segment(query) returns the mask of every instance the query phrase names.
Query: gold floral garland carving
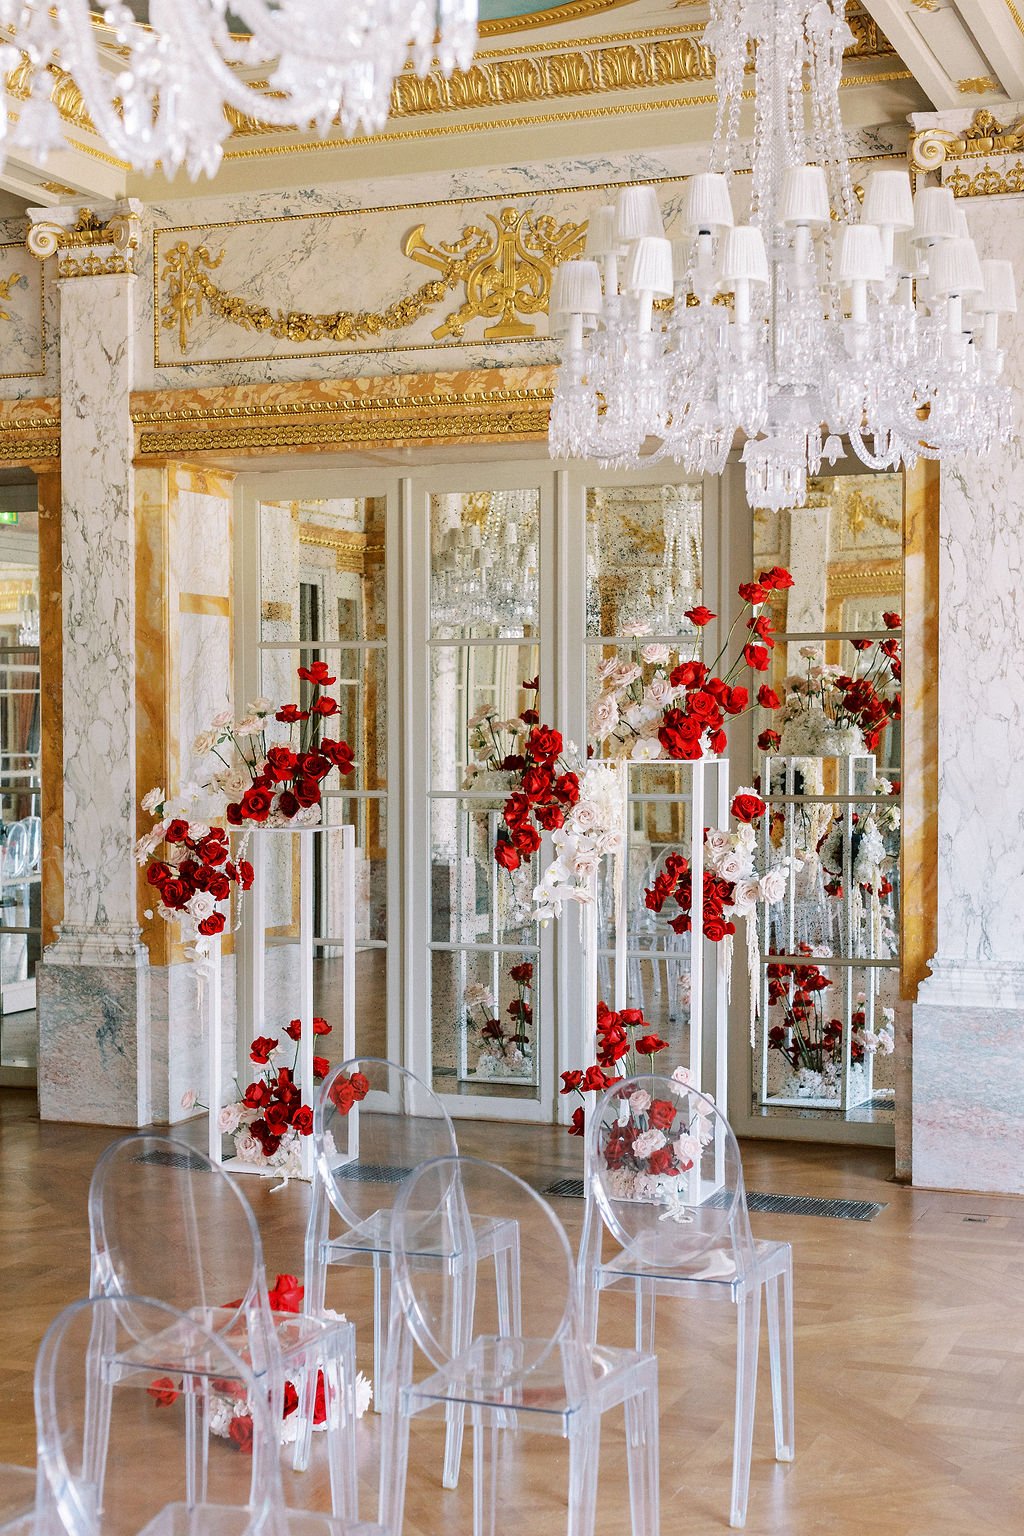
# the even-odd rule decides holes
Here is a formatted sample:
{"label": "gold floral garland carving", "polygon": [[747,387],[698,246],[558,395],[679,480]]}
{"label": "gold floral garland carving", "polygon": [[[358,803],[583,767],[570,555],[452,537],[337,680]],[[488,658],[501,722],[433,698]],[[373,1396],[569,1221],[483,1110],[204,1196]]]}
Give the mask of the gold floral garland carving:
{"label": "gold floral garland carving", "polygon": [[455,241],[430,243],[421,224],[404,239],[403,252],[412,259],[436,269],[439,275],[378,311],[338,311],[315,313],[271,309],[221,288],[210,275],[225,258],[223,249],[214,257],[206,244],[179,241],[166,253],[160,275],[165,289],[159,316],[164,329],[177,329],[178,350],[183,354],[189,350],[192,328],[206,311],[222,320],[293,343],[322,341],[349,342],[405,329],[442,302],[447,294],[465,285],[466,300],[433,330],[433,337],[461,336],[470,320],[481,317],[490,321],[485,337],[512,339],[535,334],[535,325],[520,317],[546,312],[554,266],[582,252],[587,223],[558,223],[548,214],[535,219],[531,211],[507,207],[488,217],[494,233],[475,225],[466,226]]}
{"label": "gold floral garland carving", "polygon": [[958,168],[943,184],[952,191],[955,197],[974,197],[1004,194],[1018,194],[1024,191],[1024,161],[1018,159],[1008,171],[1002,172],[987,163],[971,177]]}
{"label": "gold floral garland carving", "polygon": [[[0,280],[0,300],[9,301],[11,297],[11,290],[16,287],[27,286],[27,279],[22,273],[14,273]],[[11,313],[0,307],[0,322],[9,322],[12,318]]]}

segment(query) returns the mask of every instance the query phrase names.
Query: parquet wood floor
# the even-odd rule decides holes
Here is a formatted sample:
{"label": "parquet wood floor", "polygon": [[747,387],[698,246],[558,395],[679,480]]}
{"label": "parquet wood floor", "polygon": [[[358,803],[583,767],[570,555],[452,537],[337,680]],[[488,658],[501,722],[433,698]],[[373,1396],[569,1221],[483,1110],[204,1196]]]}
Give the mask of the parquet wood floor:
{"label": "parquet wood floor", "polygon": [[[793,1242],[796,1295],[797,1460],[787,1467],[772,1461],[770,1405],[762,1375],[747,1531],[753,1536],[1014,1536],[1024,1531],[1024,1200],[915,1191],[886,1182],[892,1156],[881,1151],[748,1142],[744,1149],[748,1186],[760,1190],[887,1201],[889,1207],[870,1224],[787,1216],[755,1216],[756,1233]],[[115,1132],[38,1123],[31,1093],[0,1089],[0,1286],[7,1316],[0,1380],[0,1462],[34,1460],[31,1386],[34,1356],[46,1325],[60,1307],[85,1292],[88,1247],[85,1196],[93,1163]],[[733,1314],[729,1306],[665,1304],[659,1316],[658,1341],[662,1389],[662,1531],[684,1536],[726,1531],[732,1416]],[[504,1459],[500,1530],[550,1536],[564,1531],[565,1451],[561,1443],[525,1435],[509,1445]],[[579,1146],[554,1129],[464,1122],[458,1127],[463,1150],[504,1162],[537,1186],[576,1171]],[[411,1536],[467,1536],[471,1529],[470,1480],[453,1494],[440,1490],[440,1431],[429,1425],[414,1427],[406,1531]],[[299,1272],[308,1190],[299,1184],[279,1192],[252,1178],[244,1186],[259,1215],[270,1270]],[[599,1536],[625,1536],[629,1529],[621,1424],[611,1415],[604,1429]],[[339,1271],[328,1299],[367,1332],[370,1315],[365,1275]],[[363,1513],[373,1513],[377,1422],[371,1414],[360,1425]],[[602,1308],[602,1334],[611,1342],[629,1343],[632,1316],[626,1299],[608,1298]],[[326,1504],[322,1450],[313,1471],[294,1483],[294,1503]],[[556,1203],[572,1239],[578,1235],[582,1202]]]}

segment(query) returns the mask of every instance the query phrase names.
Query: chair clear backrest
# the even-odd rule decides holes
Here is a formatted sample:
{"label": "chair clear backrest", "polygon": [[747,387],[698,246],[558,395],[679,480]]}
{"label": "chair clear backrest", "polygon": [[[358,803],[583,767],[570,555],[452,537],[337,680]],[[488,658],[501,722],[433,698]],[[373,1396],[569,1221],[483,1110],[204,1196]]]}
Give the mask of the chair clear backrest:
{"label": "chair clear backrest", "polygon": [[678,1076],[640,1075],[613,1084],[592,1107],[586,1138],[587,1197],[596,1201],[602,1220],[620,1245],[645,1266],[708,1270],[716,1253],[742,1277],[754,1259],[739,1148],[733,1131],[711,1098],[690,1086],[687,1069],[678,1069]]}
{"label": "chair clear backrest", "polygon": [[89,1212],[92,1255],[91,1294],[152,1295],[182,1310],[224,1307],[234,1302],[249,1307],[268,1307],[261,1242],[256,1221],[248,1202],[230,1176],[203,1154],[172,1138],[142,1133],[112,1143],[98,1162],[89,1189]]}
{"label": "chair clear backrest", "polygon": [[335,1210],[350,1227],[358,1227],[381,1210],[390,1213],[403,1180],[420,1164],[436,1157],[457,1154],[457,1144],[451,1120],[437,1096],[416,1076],[395,1063],[383,1059],[363,1057],[344,1062],[324,1080],[314,1111],[314,1138],[318,1170]]}
{"label": "chair clear backrest", "polygon": [[[38,1452],[38,1530],[46,1535],[84,1536],[136,1536],[165,1506],[186,1500],[187,1417],[199,1405],[207,1407],[215,1431],[208,1449],[207,1503],[251,1509],[250,1519],[238,1525],[238,1536],[278,1526],[283,1503],[278,1446],[267,1400],[243,1362],[217,1335],[158,1300],[135,1297],[98,1298],[77,1302],[58,1315],[43,1338],[34,1372]],[[134,1369],[133,1350],[154,1338],[173,1338],[180,1365],[175,1370]]]}
{"label": "chair clear backrest", "polygon": [[[435,1367],[443,1370],[455,1354],[464,1353],[473,1338],[526,1340],[527,1348],[503,1353],[500,1371],[506,1385],[538,1368],[560,1344],[578,1338],[574,1262],[566,1234],[550,1205],[520,1179],[501,1167],[477,1159],[449,1156],[432,1160],[416,1170],[402,1185],[393,1213],[392,1259],[395,1293],[415,1342]],[[491,1262],[478,1258],[478,1236],[496,1223],[515,1224],[510,1251],[517,1296],[513,1305],[502,1307]],[[516,1312],[522,1325],[513,1333]]]}

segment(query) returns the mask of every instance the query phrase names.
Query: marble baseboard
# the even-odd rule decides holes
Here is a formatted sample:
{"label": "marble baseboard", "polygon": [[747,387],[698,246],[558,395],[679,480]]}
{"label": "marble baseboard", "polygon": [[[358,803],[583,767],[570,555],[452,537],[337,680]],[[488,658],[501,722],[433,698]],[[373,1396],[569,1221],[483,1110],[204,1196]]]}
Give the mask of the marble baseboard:
{"label": "marble baseboard", "polygon": [[[148,1067],[153,1123],[174,1125],[195,1117],[195,1111],[182,1107],[182,1095],[193,1089],[204,1104],[210,1103],[207,1070],[207,1022],[210,1001],[206,992],[200,997],[191,965],[183,964],[150,968],[150,1047]],[[222,962],[221,989],[223,1057],[229,1081],[235,1059],[236,1037],[235,956],[226,956]]]}
{"label": "marble baseboard", "polygon": [[41,1120],[79,1122],[132,1128],[149,1123],[152,1117],[147,1066],[149,1050],[149,977],[146,969],[91,965],[53,964],[44,960],[37,969],[39,1032],[38,1094]]}
{"label": "marble baseboard", "polygon": [[1024,1009],[951,1007],[920,1003],[913,1008],[913,1184],[926,1187],[991,1193],[1024,1194]]}

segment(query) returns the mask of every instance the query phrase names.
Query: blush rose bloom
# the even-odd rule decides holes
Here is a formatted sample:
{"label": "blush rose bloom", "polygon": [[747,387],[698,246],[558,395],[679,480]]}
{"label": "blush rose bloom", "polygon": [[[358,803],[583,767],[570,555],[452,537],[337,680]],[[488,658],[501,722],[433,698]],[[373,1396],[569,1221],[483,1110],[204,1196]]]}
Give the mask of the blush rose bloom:
{"label": "blush rose bloom", "polygon": [[666,1146],[667,1142],[664,1133],[655,1128],[643,1132],[634,1140],[633,1151],[637,1158],[647,1158],[654,1152]]}
{"label": "blush rose bloom", "polygon": [[642,647],[639,654],[646,663],[658,665],[667,663],[670,656],[670,649],[665,643],[652,643]]}
{"label": "blush rose bloom", "polygon": [[640,1089],[636,1089],[629,1097],[628,1103],[630,1108],[637,1114],[645,1114],[650,1107],[652,1101],[651,1096],[646,1090]]}
{"label": "blush rose bloom", "polygon": [[782,869],[777,868],[767,872],[760,881],[761,895],[763,900],[769,904],[775,904],[784,898],[788,885],[788,877]]}

